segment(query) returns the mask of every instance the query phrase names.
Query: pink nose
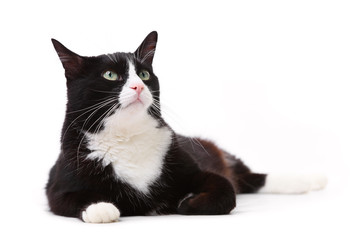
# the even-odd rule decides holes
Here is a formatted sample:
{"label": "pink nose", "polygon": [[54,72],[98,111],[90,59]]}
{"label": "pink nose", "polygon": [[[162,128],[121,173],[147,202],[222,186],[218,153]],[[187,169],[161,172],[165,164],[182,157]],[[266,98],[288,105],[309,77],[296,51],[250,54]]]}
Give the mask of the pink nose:
{"label": "pink nose", "polygon": [[139,96],[142,91],[143,91],[144,87],[144,84],[140,83],[137,83],[133,84],[129,87],[132,89],[136,91]]}

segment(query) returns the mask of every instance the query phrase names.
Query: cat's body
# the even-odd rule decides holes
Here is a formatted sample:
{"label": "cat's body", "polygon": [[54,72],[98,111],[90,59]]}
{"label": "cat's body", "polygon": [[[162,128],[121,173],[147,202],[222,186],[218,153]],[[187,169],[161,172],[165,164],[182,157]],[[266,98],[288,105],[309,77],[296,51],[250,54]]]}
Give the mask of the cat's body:
{"label": "cat's body", "polygon": [[62,133],[61,152],[58,160],[52,169],[46,189],[51,211],[59,215],[79,218],[86,222],[108,222],[115,221],[121,216],[179,213],[183,214],[227,214],[236,206],[235,193],[274,192],[296,193],[324,187],[325,179],[316,176],[308,181],[294,177],[287,179],[287,185],[281,185],[282,179],[262,174],[253,173],[240,160],[206,140],[181,136],[174,132],[162,118],[159,102],[159,84],[151,66],[157,40],[157,33],[152,31],[134,53],[119,53],[90,57],[82,57],[72,52],[53,39],[53,43],[64,66],[68,89],[68,100],[67,111]]}

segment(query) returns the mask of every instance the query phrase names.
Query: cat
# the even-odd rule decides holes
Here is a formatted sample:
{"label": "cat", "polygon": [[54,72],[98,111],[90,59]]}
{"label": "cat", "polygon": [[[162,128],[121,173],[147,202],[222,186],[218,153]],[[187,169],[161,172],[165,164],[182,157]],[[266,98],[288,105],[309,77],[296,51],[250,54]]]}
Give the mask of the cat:
{"label": "cat", "polygon": [[236,193],[300,193],[324,188],[327,180],[323,175],[305,176],[288,176],[254,173],[238,158],[205,139],[186,137],[174,132],[162,117],[161,113],[159,81],[152,67],[158,36],[157,32],[153,31],[143,41],[134,53],[126,53],[120,52],[92,57],[81,56],[71,51],[53,38],[52,42],[64,68],[67,81],[67,108],[61,136],[61,151],[57,161],[50,171],[46,192],[50,209],[54,214],[78,218],[87,223],[105,223],[117,221],[122,216],[162,214],[211,215],[228,214],[236,207]]}

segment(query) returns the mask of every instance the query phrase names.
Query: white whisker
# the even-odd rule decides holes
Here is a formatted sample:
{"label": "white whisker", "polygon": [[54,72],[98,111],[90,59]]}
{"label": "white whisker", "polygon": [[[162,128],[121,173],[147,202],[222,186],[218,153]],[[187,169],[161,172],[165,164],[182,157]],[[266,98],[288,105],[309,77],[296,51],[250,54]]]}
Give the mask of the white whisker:
{"label": "white whisker", "polygon": [[97,112],[103,107],[107,105],[108,105],[108,103],[104,103],[104,104],[96,108],[87,118],[84,122],[80,131],[81,132],[82,132],[84,128],[87,123],[92,117]]}
{"label": "white whisker", "polygon": [[[169,108],[165,106],[165,112],[164,110],[164,106],[165,105],[161,104],[161,110],[160,107],[160,101],[156,99],[153,99],[153,103],[152,106],[157,110],[159,115],[156,116],[160,117],[160,110],[162,115],[163,114],[169,117],[175,121],[180,128],[184,129],[184,127],[179,121],[177,118],[177,115]],[[206,154],[210,156],[210,155],[208,152],[201,143],[196,138],[192,137],[188,137],[189,140],[192,145],[194,144],[199,146],[203,149]],[[155,114],[157,114],[156,112]]]}
{"label": "white whisker", "polygon": [[[106,111],[95,121],[94,122],[89,128],[89,131],[96,123],[97,122],[110,112],[111,112],[112,109],[113,111],[114,106],[116,106],[119,104],[117,103],[116,103]],[[79,160],[80,153],[80,149],[83,142],[86,136],[85,132],[84,134],[83,132],[83,136],[79,143],[77,150],[77,160],[79,164],[80,158]],[[98,128],[100,124],[96,127]]]}
{"label": "white whisker", "polygon": [[119,92],[117,91],[105,91],[101,90],[89,89],[94,92],[104,93],[113,94],[117,94],[118,96]]}
{"label": "white whisker", "polygon": [[104,101],[109,100],[114,101],[112,100],[116,100],[116,98],[112,97],[106,97],[102,99],[98,99],[101,100],[105,99],[105,100],[90,106],[82,109],[71,111],[70,111],[66,113],[67,115],[72,114],[78,112],[79,112],[92,108],[96,108],[98,104],[99,105],[100,105],[104,103]]}
{"label": "white whisker", "polygon": [[64,132],[62,138],[63,139],[70,128],[78,119],[89,112],[90,112],[99,108],[100,105],[102,107],[113,102],[117,100],[118,99],[108,99],[96,104],[95,104],[91,106],[90,107],[79,110],[71,112],[72,113],[83,111],[85,110],[88,109],[88,110],[85,112],[76,117],[69,125]]}
{"label": "white whisker", "polygon": [[106,115],[105,116],[98,125],[94,132],[96,133],[94,134],[98,134],[101,128],[101,127],[105,121],[114,111],[115,110],[118,108],[119,104],[120,103],[117,103],[115,104],[108,110]]}

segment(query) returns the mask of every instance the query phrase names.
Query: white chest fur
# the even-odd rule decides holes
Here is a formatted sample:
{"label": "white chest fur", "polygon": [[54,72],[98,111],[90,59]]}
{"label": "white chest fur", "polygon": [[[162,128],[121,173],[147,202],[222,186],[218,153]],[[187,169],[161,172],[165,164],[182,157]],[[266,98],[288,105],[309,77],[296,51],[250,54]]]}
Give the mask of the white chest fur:
{"label": "white chest fur", "polygon": [[167,127],[157,128],[157,121],[147,114],[142,117],[141,120],[134,122],[121,124],[125,122],[116,115],[106,120],[105,127],[100,133],[94,134],[87,133],[88,149],[92,151],[87,158],[91,160],[102,160],[104,166],[111,164],[117,177],[138,190],[146,194],[149,190],[149,186],[159,177],[162,171],[163,161],[171,142],[172,133]]}

